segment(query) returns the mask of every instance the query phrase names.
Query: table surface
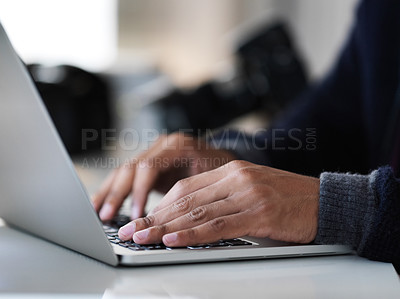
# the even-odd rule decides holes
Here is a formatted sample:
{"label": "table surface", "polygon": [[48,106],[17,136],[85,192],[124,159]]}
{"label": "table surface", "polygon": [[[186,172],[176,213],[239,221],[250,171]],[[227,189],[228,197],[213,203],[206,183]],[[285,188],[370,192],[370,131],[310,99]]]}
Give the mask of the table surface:
{"label": "table surface", "polygon": [[[62,298],[66,297],[121,298],[162,298],[166,297],[187,298],[241,298],[245,297],[258,298],[400,298],[400,280],[391,264],[375,262],[353,255],[293,258],[213,263],[141,267],[136,268],[112,267],[64,248],[0,224],[0,297],[23,298]],[[93,192],[101,176],[93,176],[93,172],[78,170],[80,176],[88,186],[89,192]]]}
{"label": "table surface", "polygon": [[131,268],[121,267],[112,267],[64,248],[4,226],[0,230],[0,296],[45,297],[53,298],[70,296],[103,298],[128,297],[135,296],[149,298],[178,297],[191,298],[223,298],[227,297],[240,298],[248,296],[254,298],[400,298],[400,286],[399,279],[391,264],[370,261],[353,255],[262,260],[146,267]]}

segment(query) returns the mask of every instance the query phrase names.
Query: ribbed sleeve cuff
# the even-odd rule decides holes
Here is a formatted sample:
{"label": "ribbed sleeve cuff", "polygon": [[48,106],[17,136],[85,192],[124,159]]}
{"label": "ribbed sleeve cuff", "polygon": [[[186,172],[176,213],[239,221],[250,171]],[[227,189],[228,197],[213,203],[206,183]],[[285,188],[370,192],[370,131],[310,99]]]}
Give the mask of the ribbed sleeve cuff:
{"label": "ribbed sleeve cuff", "polygon": [[322,173],[320,177],[320,193],[318,232],[314,243],[323,244],[345,244],[351,246],[358,251],[362,251],[364,246],[363,242],[363,232],[368,231],[370,223],[368,220],[373,219],[375,197],[374,190],[376,171],[367,176],[350,174],[328,173]]}

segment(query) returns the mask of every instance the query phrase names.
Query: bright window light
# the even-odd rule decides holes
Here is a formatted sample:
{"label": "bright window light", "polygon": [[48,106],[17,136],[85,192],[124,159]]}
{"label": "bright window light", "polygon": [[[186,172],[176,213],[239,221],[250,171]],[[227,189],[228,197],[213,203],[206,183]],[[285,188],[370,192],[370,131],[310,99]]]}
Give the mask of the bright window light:
{"label": "bright window light", "polygon": [[61,64],[69,64],[93,71],[101,71],[108,67],[116,57],[117,51],[117,0],[0,0],[0,20],[7,32],[14,46],[21,57],[26,63]]}

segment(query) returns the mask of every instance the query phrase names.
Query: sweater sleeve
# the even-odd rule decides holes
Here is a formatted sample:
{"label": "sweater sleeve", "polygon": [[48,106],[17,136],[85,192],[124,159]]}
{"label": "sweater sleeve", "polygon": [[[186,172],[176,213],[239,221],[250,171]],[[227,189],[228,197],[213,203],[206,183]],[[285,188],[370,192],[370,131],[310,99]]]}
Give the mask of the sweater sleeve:
{"label": "sweater sleeve", "polygon": [[352,246],[360,256],[385,262],[400,263],[400,181],[394,177],[391,167],[382,167],[368,175],[362,175],[331,173],[323,172],[320,177],[320,198],[318,232],[315,242],[319,244],[346,244]]}

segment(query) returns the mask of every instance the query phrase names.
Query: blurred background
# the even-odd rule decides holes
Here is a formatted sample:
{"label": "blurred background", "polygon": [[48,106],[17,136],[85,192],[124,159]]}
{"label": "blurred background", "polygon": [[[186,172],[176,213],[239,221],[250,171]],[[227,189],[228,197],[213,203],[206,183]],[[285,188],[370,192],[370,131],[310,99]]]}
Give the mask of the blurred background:
{"label": "blurred background", "polygon": [[[19,55],[27,65],[32,75],[69,152],[77,156],[90,150],[137,152],[137,138],[143,143],[154,139],[154,134],[186,129],[199,136],[206,130],[229,126],[247,130],[265,126],[289,103],[309,85],[317,81],[329,70],[351,26],[356,0],[202,0],[34,0],[0,0],[0,19]],[[121,147],[121,131],[125,146]]]}

